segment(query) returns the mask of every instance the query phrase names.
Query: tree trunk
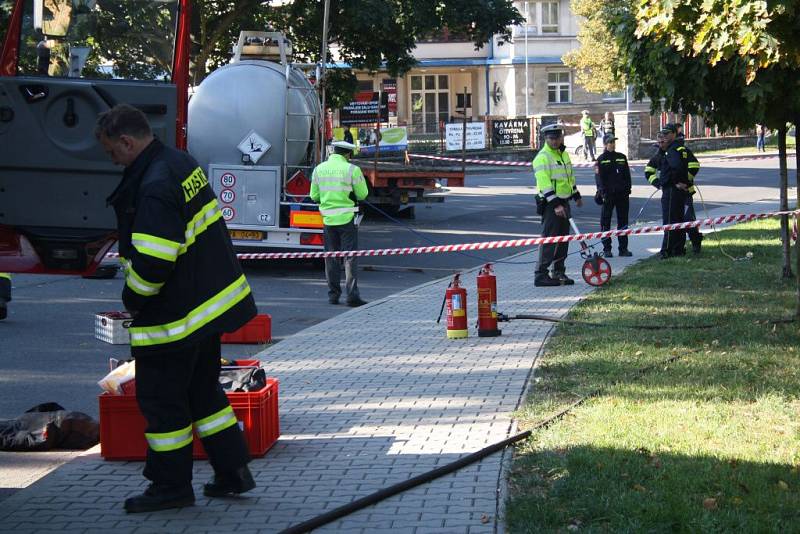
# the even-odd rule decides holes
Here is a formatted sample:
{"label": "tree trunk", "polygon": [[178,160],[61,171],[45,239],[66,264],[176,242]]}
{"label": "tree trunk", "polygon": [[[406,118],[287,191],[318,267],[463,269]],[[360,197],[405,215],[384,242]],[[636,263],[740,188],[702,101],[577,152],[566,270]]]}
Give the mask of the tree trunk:
{"label": "tree trunk", "polygon": [[[796,215],[794,219],[795,228],[797,228],[798,233],[795,244],[797,284],[797,296],[796,319],[800,320],[800,221]],[[800,151],[796,145],[795,149],[796,169],[796,188],[797,202],[794,210],[800,210]],[[800,129],[800,115],[795,117],[794,125],[795,127],[795,139],[797,140]]]}
{"label": "tree trunk", "polygon": [[[788,178],[787,157],[786,140],[787,128],[784,122],[778,129],[778,143],[779,155],[780,177],[780,211],[788,211]],[[783,278],[791,278],[793,275],[791,267],[791,257],[789,223],[789,217],[785,215],[780,218],[781,224],[781,238],[783,254],[783,265],[782,274]]]}

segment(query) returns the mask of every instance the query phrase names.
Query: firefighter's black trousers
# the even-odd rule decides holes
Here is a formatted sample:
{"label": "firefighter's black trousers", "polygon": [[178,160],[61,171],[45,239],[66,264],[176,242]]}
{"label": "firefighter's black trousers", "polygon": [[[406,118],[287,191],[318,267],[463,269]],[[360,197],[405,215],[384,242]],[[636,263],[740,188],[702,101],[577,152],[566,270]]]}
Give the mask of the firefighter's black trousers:
{"label": "firefighter's black trousers", "polygon": [[[618,230],[624,229],[628,227],[629,209],[629,196],[627,192],[609,192],[603,198],[603,202],[601,214],[601,231],[610,231],[612,214],[616,209],[617,227]],[[618,236],[619,251],[627,250],[628,244],[628,236]],[[603,238],[602,242],[604,250],[611,251],[612,247],[612,238]]]}
{"label": "firefighter's black trousers", "polygon": [[[565,260],[568,253],[569,242],[541,245],[539,251],[539,260],[535,274],[537,278],[548,276],[548,272],[551,264],[553,265],[553,276],[565,274]],[[545,237],[567,235],[570,233],[570,226],[569,222],[570,210],[568,205],[565,205],[566,213],[566,217],[559,217],[555,212],[555,204],[552,202],[547,202],[543,216],[543,223],[542,236]]]}
{"label": "firefighter's black trousers", "polygon": [[0,273],[0,301],[4,301],[7,302],[11,300],[11,282],[10,275],[4,273]]}
{"label": "firefighter's black trousers", "polygon": [[243,435],[225,394],[219,383],[220,365],[220,335],[213,335],[185,348],[136,357],[136,394],[140,409],[147,422],[145,434],[149,443],[143,475],[155,483],[174,485],[184,485],[192,481],[192,431],[201,439],[215,472],[235,471],[249,462],[249,454]]}
{"label": "firefighter's black trousers", "polygon": [[[684,218],[687,194],[686,192],[671,185],[668,185],[662,188],[662,218],[663,224],[672,224],[684,222]],[[686,230],[673,230],[664,232],[664,237],[662,241],[661,253],[666,255],[673,256],[685,254],[685,250]]]}
{"label": "firefighter's black trousers", "polygon": [[[693,197],[687,194],[686,209],[684,219],[686,221],[693,221],[697,219],[693,202]],[[690,240],[693,246],[697,248],[701,246],[702,237],[698,227],[694,227],[687,230],[687,232]]]}

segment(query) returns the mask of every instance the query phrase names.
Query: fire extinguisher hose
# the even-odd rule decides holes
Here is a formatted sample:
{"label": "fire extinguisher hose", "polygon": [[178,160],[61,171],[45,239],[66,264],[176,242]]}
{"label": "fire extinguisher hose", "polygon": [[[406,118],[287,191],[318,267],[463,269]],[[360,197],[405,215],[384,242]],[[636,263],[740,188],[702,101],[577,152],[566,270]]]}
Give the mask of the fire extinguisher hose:
{"label": "fire extinguisher hose", "polygon": [[313,530],[368,506],[375,504],[392,496],[417,486],[439,478],[480,460],[485,457],[499,451],[515,442],[525,439],[531,435],[531,431],[529,430],[510,437],[436,469],[380,490],[364,497],[281,531],[279,534],[299,534]]}
{"label": "fire extinguisher hose", "polygon": [[675,325],[656,325],[626,324],[612,325],[604,323],[597,323],[577,321],[542,315],[530,314],[520,314],[511,316],[503,314],[498,314],[498,321],[505,322],[512,320],[529,320],[558,323],[573,325],[597,327],[607,327],[624,328],[646,330],[678,330],[701,329],[708,329],[717,327],[721,325],[709,324]]}

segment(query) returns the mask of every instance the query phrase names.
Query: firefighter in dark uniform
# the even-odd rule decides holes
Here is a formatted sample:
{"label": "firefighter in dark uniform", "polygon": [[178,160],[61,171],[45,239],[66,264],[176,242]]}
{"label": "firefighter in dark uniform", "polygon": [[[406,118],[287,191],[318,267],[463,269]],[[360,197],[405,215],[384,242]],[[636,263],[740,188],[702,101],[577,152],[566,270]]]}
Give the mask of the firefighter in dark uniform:
{"label": "firefighter in dark uniform", "polygon": [[[541,132],[545,139],[545,143],[538,152],[532,163],[538,191],[536,199],[538,212],[542,217],[543,226],[542,237],[568,235],[570,231],[570,200],[575,200],[577,207],[582,207],[582,200],[576,186],[572,164],[563,142],[564,138],[563,126],[556,124],[541,127]],[[565,260],[568,253],[569,242],[541,245],[534,283],[535,286],[547,286],[573,285],[575,281],[565,275]],[[548,272],[552,263],[553,269],[552,275]]]}
{"label": "firefighter in dark uniform", "polygon": [[[676,141],[680,144],[678,150],[686,153],[686,157],[688,170],[689,186],[687,193],[687,200],[684,221],[692,221],[696,220],[693,197],[696,192],[696,188],[694,184],[694,180],[700,169],[700,165],[699,161],[690,149],[685,146],[685,138],[682,129],[682,123],[674,123],[677,132],[676,137]],[[688,237],[692,245],[693,253],[698,254],[701,252],[703,236],[700,232],[698,227],[694,227],[687,230]]]}
{"label": "firefighter in dark uniform", "polygon": [[95,134],[114,163],[124,166],[123,180],[108,200],[117,213],[119,250],[126,281],[122,296],[124,306],[135,317],[130,327],[131,351],[136,363],[137,401],[147,423],[145,434],[148,444],[144,476],[153,482],[144,493],[124,501],[127,513],[142,512],[193,505],[195,496],[191,485],[193,430],[201,439],[214,469],[214,479],[204,486],[205,496],[218,497],[245,492],[256,486],[248,468],[249,452],[235,416],[220,383],[220,333],[239,329],[257,313],[248,283],[236,258],[214,194],[202,170],[191,156],[154,140],[144,113],[128,105],[118,105],[98,117]]}
{"label": "firefighter in dark uniform", "polygon": [[7,316],[7,303],[11,301],[11,278],[10,274],[0,272],[0,320],[4,320]]}
{"label": "firefighter in dark uniform", "polygon": [[[615,142],[617,138],[612,134],[606,134],[603,139],[605,150],[597,159],[595,166],[595,178],[597,187],[596,202],[602,205],[601,220],[601,231],[610,231],[612,214],[616,209],[617,229],[624,229],[628,227],[629,205],[629,199],[632,187],[630,169],[625,155],[615,151]],[[628,236],[618,236],[618,250],[619,256],[627,257],[633,255],[628,249]],[[612,248],[612,238],[604,238],[602,241],[604,250],[603,255],[608,258],[613,257]]]}
{"label": "firefighter in dark uniform", "polygon": [[[660,132],[663,136],[663,154],[658,169],[658,183],[662,192],[662,218],[663,224],[672,224],[684,222],[685,210],[687,200],[689,184],[688,169],[688,156],[685,150],[679,150],[681,144],[676,138],[676,129],[674,125],[668,123]],[[685,230],[665,231],[660,254],[661,259],[685,255],[685,246],[686,234]]]}

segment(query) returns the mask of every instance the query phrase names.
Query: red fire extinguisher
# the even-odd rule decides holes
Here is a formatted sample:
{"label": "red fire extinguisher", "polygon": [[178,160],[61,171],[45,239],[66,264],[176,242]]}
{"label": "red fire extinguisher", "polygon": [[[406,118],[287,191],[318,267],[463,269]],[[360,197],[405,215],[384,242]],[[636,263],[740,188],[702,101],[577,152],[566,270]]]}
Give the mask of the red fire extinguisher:
{"label": "red fire extinguisher", "polygon": [[445,297],[446,305],[447,335],[448,339],[468,338],[467,307],[467,290],[459,285],[460,275],[456,274],[452,282],[446,291]]}
{"label": "red fire extinguisher", "polygon": [[496,277],[493,272],[491,264],[487,264],[481,268],[477,277],[478,305],[478,333],[479,337],[495,337],[501,335],[501,331],[497,328],[498,324],[497,299]]}

